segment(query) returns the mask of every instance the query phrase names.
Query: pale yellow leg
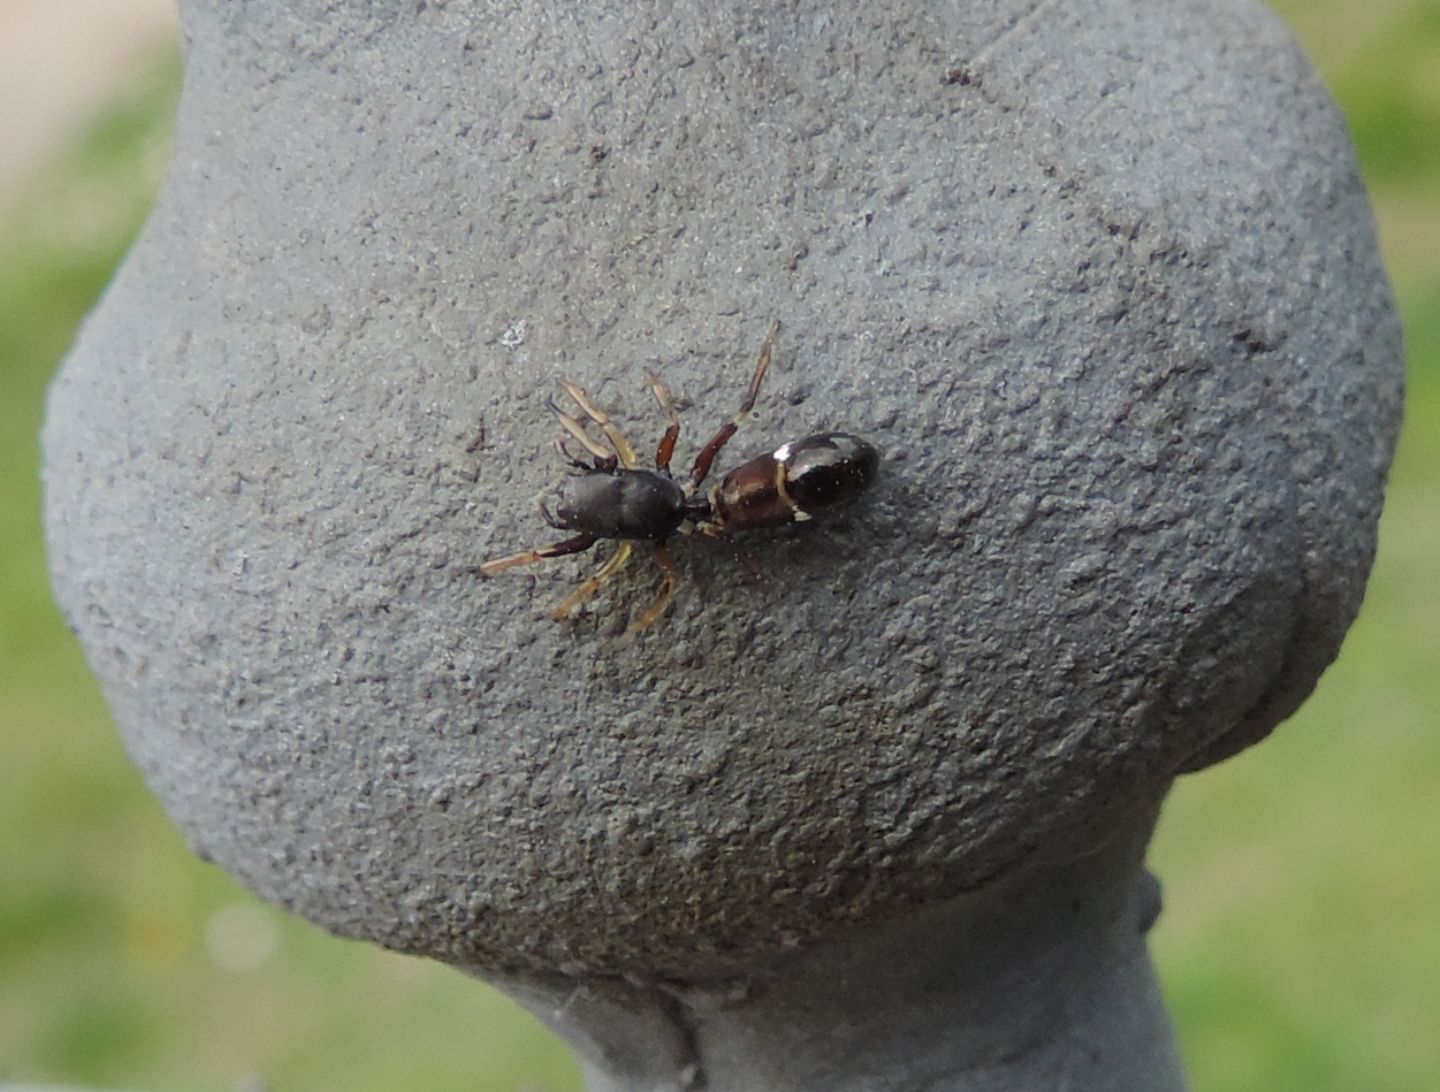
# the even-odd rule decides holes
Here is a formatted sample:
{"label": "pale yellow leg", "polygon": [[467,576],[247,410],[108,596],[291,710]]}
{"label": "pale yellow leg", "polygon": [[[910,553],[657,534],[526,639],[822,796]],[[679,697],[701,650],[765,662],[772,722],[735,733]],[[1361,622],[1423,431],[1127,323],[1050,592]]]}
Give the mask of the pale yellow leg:
{"label": "pale yellow leg", "polygon": [[639,619],[631,625],[630,633],[637,633],[649,627],[662,616],[672,600],[678,585],[678,573],[667,547],[663,544],[657,544],[655,548],[655,556],[663,571],[665,584],[661,594]]}
{"label": "pale yellow leg", "polygon": [[562,427],[585,447],[595,459],[612,467],[618,454],[612,454],[590,435],[580,420],[556,406],[553,402],[548,402],[549,408],[554,412]]}
{"label": "pale yellow leg", "polygon": [[633,550],[632,544],[627,541],[620,541],[615,552],[594,576],[587,580],[558,605],[552,613],[552,618],[557,621],[566,618],[582,603],[599,589],[602,585],[628,562]]}
{"label": "pale yellow leg", "polygon": [[633,469],[637,467],[637,458],[633,445],[610,416],[593,402],[585,391],[570,380],[562,378],[558,381],[562,387],[590,418],[600,425],[624,468]]}
{"label": "pale yellow leg", "polygon": [[597,540],[597,536],[586,532],[564,541],[551,545],[485,561],[478,567],[480,572],[486,575],[492,575],[512,568],[531,564],[544,560],[580,552],[590,548]]}

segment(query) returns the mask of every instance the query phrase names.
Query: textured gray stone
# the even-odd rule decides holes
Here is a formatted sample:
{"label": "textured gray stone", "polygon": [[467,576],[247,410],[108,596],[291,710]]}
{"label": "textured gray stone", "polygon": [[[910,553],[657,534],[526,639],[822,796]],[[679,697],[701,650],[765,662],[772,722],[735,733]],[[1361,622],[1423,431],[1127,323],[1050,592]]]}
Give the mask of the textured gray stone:
{"label": "textured gray stone", "polygon": [[704,1089],[708,1092],[929,1089],[939,1092],[1011,1092],[1035,1089],[1084,1089],[1088,1092],[1181,1092],[1184,1086],[1145,947],[1144,932],[1155,905],[1154,881],[1136,869],[1149,824],[1132,822],[1128,840],[1113,841],[1085,858],[1028,867],[970,895],[944,901],[880,926],[837,930],[834,939],[778,957],[773,953],[722,979],[702,983],[557,980],[500,983],[574,1044],[591,1092]]}
{"label": "textured gray stone", "polygon": [[[1142,834],[1172,777],[1241,750],[1297,708],[1335,652],[1361,598],[1399,412],[1400,336],[1342,121],[1280,23],[1250,2],[925,3],[413,4],[190,0],[185,88],[169,185],[151,223],[54,384],[46,441],[49,528],[57,589],[146,777],[195,847],[263,895],[339,933],[525,981],[720,981],[773,952],[903,923],[909,912]],[[658,588],[658,573],[640,563],[571,623],[544,616],[594,555],[483,580],[472,569],[482,559],[552,539],[534,504],[559,473],[544,399],[566,373],[615,410],[647,450],[663,426],[640,375],[653,366],[688,404],[680,458],[734,409],[769,321],[785,323],[769,385],[724,462],[823,427],[862,432],[884,450],[883,477],[867,501],[834,521],[749,540],[765,574],[755,582],[714,544],[679,542],[683,590],[664,623],[632,640],[624,626]]]}

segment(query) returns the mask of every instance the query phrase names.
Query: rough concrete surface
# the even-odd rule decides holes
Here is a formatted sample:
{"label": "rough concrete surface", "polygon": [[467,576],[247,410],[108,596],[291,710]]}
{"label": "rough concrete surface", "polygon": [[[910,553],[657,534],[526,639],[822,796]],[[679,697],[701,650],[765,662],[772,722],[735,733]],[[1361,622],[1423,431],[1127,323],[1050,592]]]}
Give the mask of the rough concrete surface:
{"label": "rough concrete surface", "polygon": [[590,1092],[758,1092],[1031,1092],[1038,1089],[1083,1089],[1087,1092],[1182,1092],[1185,1086],[1143,936],[1157,909],[1154,879],[1139,869],[1149,825],[1139,820],[1120,838],[1084,857],[1025,868],[979,890],[882,924],[837,931],[834,938],[778,957],[771,953],[744,972],[706,983],[566,980],[499,983],[573,1044]]}
{"label": "rough concrete surface", "polygon": [[[1279,22],[1249,2],[767,4],[192,3],[175,163],[160,208],[54,385],[46,436],[47,510],[56,584],[136,759],[192,844],[262,894],[340,933],[494,972],[702,980],[755,955],[883,922],[1034,863],[1084,853],[1151,810],[1172,777],[1254,742],[1297,706],[1330,660],[1361,599],[1399,410],[1400,337],[1342,121]],[[750,538],[760,580],[711,543],[678,542],[684,586],[665,622],[631,640],[624,627],[659,588],[647,559],[563,625],[545,613],[602,552],[482,580],[478,561],[555,538],[534,507],[560,471],[544,400],[565,373],[614,410],[647,451],[663,427],[640,373],[654,367],[687,404],[679,461],[734,409],[771,320],[784,323],[769,384],[720,467],[809,431],[845,427],[882,447],[882,478],[865,502],[831,522]]]}

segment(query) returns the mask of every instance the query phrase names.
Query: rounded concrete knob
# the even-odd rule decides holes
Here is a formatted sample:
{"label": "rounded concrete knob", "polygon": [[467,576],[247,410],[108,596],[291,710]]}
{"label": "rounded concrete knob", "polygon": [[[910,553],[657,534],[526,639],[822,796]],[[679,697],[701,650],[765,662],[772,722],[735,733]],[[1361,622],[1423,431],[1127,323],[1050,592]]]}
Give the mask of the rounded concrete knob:
{"label": "rounded concrete knob", "polygon": [[[55,583],[137,762],[195,848],[270,899],[332,930],[495,976],[579,1043],[597,1088],[889,1087],[879,1072],[917,1064],[905,1027],[947,1028],[949,1088],[1030,1087],[1015,1072],[1111,1072],[1105,1087],[1179,1087],[1139,932],[1156,908],[1140,867],[1146,836],[1170,780],[1257,741],[1307,696],[1360,604],[1399,413],[1399,331],[1342,121],[1280,23],[1256,4],[1165,0],[1060,4],[598,3],[574,10],[453,0],[400,7],[190,0],[186,81],[169,184],[152,221],[55,382],[44,444]],[[654,369],[684,405],[677,469],[737,407],[771,321],[783,321],[770,376],[719,467],[825,429],[864,435],[883,456],[876,487],[836,518],[747,538],[759,580],[713,542],[675,540],[682,586],[666,618],[635,637],[625,627],[659,589],[659,570],[636,562],[563,624],[546,613],[608,548],[484,579],[483,560],[556,540],[534,505],[561,474],[546,400],[563,374],[587,389],[649,456],[665,424],[642,375]],[[1082,1062],[1073,1029],[1127,1045]],[[868,1028],[829,1051],[829,1017]],[[975,1057],[1009,1058],[986,1085]]]}

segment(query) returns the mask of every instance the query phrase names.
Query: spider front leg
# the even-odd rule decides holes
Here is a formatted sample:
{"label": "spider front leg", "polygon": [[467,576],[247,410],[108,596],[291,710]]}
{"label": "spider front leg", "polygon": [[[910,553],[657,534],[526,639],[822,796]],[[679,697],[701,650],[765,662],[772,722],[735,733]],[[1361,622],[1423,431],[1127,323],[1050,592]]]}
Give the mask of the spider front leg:
{"label": "spider front leg", "polygon": [[[580,420],[562,409],[551,400],[547,400],[547,406],[556,416],[563,429],[584,446],[593,458],[596,469],[610,470],[617,465],[617,454],[613,454],[600,445],[588,432]],[[578,468],[585,469],[584,464],[572,456],[566,447],[563,436],[557,439],[557,449],[566,460]]]}
{"label": "spider front leg", "polygon": [[569,448],[563,435],[557,435],[552,442],[553,448],[563,461],[576,470],[584,472],[594,469],[608,469],[602,465],[596,465],[596,461],[587,462],[577,457]]}
{"label": "spider front leg", "polygon": [[740,425],[752,410],[761,384],[769,368],[772,358],[774,343],[780,325],[777,320],[772,326],[761,348],[758,361],[745,398],[735,417],[720,428],[701,450],[692,469],[686,488],[686,493],[693,496],[708,475],[715,460],[721,450],[736,432]]}
{"label": "spider front leg", "polygon": [[681,423],[670,392],[661,379],[647,368],[644,373],[646,380],[660,405],[668,417],[668,426],[659,443],[656,456],[656,468],[668,473],[673,452],[681,430]]}
{"label": "spider front leg", "polygon": [[554,544],[490,560],[483,563],[477,568],[482,574],[491,575],[516,567],[530,564],[548,559],[582,552],[587,550],[597,542],[600,536],[588,533],[583,533]]}
{"label": "spider front leg", "polygon": [[[594,403],[586,391],[568,379],[559,378],[559,384],[581,408],[583,412],[599,425],[610,443],[622,466],[626,469],[634,469],[637,465],[637,458],[632,444],[626,435],[606,412]],[[585,446],[590,447],[588,441]]]}

